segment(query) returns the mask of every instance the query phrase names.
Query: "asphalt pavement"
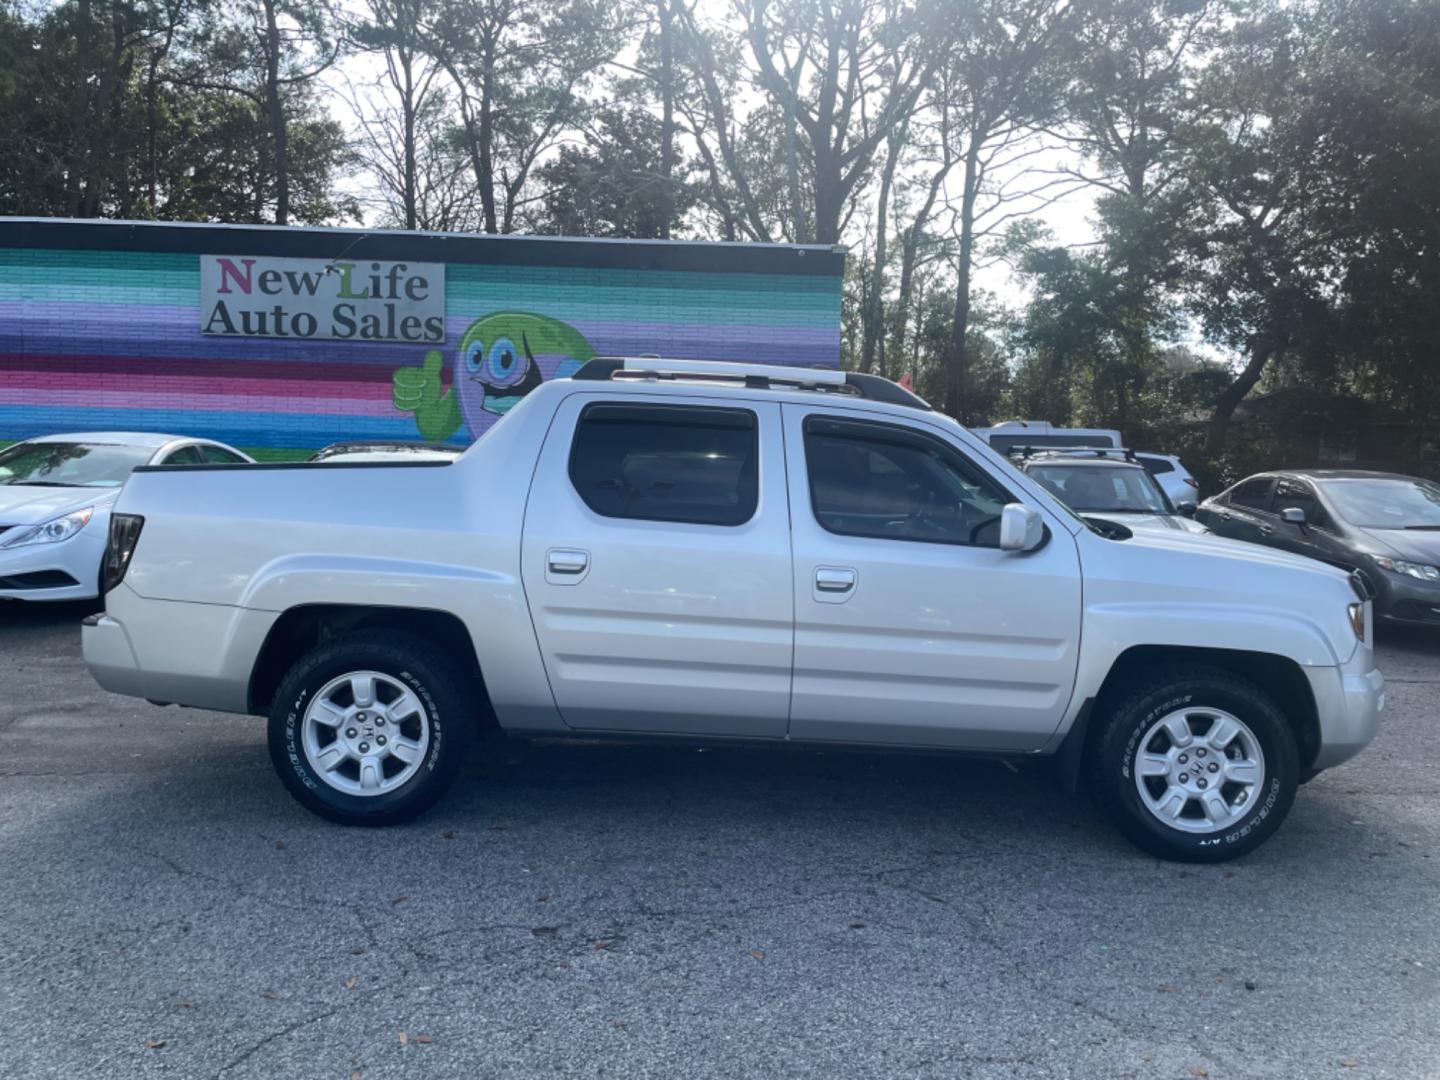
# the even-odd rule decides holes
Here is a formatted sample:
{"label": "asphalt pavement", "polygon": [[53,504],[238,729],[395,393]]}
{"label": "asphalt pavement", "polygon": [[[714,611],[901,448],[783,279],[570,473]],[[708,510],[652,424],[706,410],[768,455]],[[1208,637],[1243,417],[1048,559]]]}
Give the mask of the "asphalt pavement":
{"label": "asphalt pavement", "polygon": [[342,829],[304,813],[270,772],[260,720],[154,706],[99,691],[80,663],[78,610],[0,605],[0,1078],[657,1077],[1279,1078],[1440,1078],[1440,634],[1388,632],[1380,641],[1390,703],[1381,737],[1362,757],[1305,785],[1281,833],[1246,859],[1208,869],[1159,862],[1131,848],[1083,801],[1056,792],[1044,767],[941,757],[803,751],[573,744],[487,744],[450,796],[421,821],[388,830]]}

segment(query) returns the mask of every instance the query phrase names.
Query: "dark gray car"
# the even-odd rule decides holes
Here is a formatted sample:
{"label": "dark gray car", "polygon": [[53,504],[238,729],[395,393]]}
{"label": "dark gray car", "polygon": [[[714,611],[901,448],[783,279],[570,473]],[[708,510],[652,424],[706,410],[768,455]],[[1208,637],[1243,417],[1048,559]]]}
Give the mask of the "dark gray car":
{"label": "dark gray car", "polygon": [[1358,570],[1375,590],[1377,615],[1388,619],[1440,625],[1440,484],[1404,475],[1352,470],[1316,470],[1257,473],[1200,505],[1196,517],[1218,535],[1285,549],[1349,570]]}

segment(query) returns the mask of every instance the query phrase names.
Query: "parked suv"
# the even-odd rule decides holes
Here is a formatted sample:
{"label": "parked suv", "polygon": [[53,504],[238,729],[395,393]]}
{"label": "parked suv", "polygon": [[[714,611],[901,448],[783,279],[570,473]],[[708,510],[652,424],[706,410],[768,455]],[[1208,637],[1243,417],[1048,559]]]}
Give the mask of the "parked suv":
{"label": "parked suv", "polygon": [[1219,535],[1294,552],[1358,574],[1374,593],[1376,613],[1385,619],[1440,625],[1440,486],[1432,481],[1396,474],[1350,470],[1316,470],[1268,472],[1249,477],[1202,504],[1196,516]]}
{"label": "parked suv", "polygon": [[1072,451],[1050,450],[1037,453],[1022,452],[1017,461],[1021,469],[1077,513],[1105,518],[1132,527],[1164,528],[1205,535],[1210,530],[1192,519],[1196,508],[1193,500],[1176,508],[1148,470],[1126,451]]}
{"label": "parked suv", "polygon": [[1136,455],[1137,460],[1150,472],[1172,503],[1178,507],[1186,503],[1197,504],[1199,497],[1199,482],[1183,464],[1178,456],[1139,451]]}
{"label": "parked suv", "polygon": [[962,427],[887,380],[835,371],[644,359],[590,361],[574,378],[550,380],[527,396],[457,460],[343,468],[307,463],[252,470],[138,469],[119,500],[107,564],[107,611],[83,626],[84,658],[104,688],[155,700],[267,716],[271,758],[285,786],[311,811],[346,824],[384,824],[412,818],[442,795],[481,724],[529,734],[722,739],[910,748],[1053,759],[1070,785],[1081,777],[1134,842],[1163,857],[1214,862],[1254,849],[1282,823],[1301,779],[1351,758],[1375,735],[1384,692],[1370,644],[1369,607],[1342,572],[1307,559],[1173,532],[1106,538]]}

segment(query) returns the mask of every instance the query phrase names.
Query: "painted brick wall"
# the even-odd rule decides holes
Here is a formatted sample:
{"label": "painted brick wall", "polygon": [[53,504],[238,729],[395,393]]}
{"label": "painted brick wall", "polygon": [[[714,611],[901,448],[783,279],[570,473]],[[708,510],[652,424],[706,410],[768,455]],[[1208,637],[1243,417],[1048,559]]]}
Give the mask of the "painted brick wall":
{"label": "painted brick wall", "polygon": [[[116,249],[113,240],[89,250],[75,246],[73,224],[69,247],[0,246],[0,442],[64,431],[144,430],[203,435],[284,457],[344,439],[420,439],[415,415],[395,407],[392,389],[397,370],[423,367],[430,346],[392,343],[221,338],[201,334],[199,255],[187,252]],[[446,264],[446,340],[438,349],[443,386],[451,386],[461,337],[476,321],[491,318],[500,329],[523,327],[525,318],[559,320],[579,334],[573,351],[595,355],[657,354],[674,357],[835,366],[839,361],[840,277],[836,274],[696,270],[693,246],[672,245],[639,262],[663,263],[673,250],[685,255],[686,268],[522,265],[431,259]],[[466,410],[457,430],[436,436],[464,444],[497,417],[479,406]],[[199,242],[212,254],[249,254],[235,234],[220,232]],[[536,358],[544,378],[566,373],[587,356]],[[335,246],[334,231],[324,232],[312,257],[329,258]],[[602,249],[599,260],[636,261],[621,245]],[[729,250],[725,262],[732,267],[745,254]],[[755,263],[766,267],[768,253],[759,251]]]}

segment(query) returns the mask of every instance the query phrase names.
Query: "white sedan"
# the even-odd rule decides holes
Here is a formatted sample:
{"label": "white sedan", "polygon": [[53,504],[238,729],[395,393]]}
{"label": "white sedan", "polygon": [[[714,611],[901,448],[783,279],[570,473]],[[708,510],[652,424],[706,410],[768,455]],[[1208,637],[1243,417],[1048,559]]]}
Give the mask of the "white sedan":
{"label": "white sedan", "polygon": [[109,531],[110,511],[132,469],[145,465],[242,465],[253,460],[232,447],[210,440],[149,433],[99,432],[52,435],[15,444],[0,451],[0,598],[64,601],[98,597],[101,565]]}

